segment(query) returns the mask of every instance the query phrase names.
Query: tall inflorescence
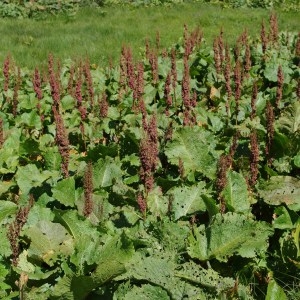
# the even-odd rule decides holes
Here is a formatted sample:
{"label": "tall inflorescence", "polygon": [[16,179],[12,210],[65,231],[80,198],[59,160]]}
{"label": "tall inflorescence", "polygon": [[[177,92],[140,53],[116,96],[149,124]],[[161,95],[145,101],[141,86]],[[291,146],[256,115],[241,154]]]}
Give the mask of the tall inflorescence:
{"label": "tall inflorescence", "polygon": [[222,72],[222,68],[224,64],[225,59],[224,50],[225,50],[223,38],[223,29],[221,29],[220,34],[219,36],[214,39],[213,47],[214,55],[214,61],[215,67],[217,74],[221,74]]}
{"label": "tall inflorescence", "polygon": [[44,119],[44,115],[41,112],[41,103],[40,103],[43,97],[42,85],[41,81],[41,77],[39,72],[37,68],[36,67],[33,76],[32,83],[33,81],[33,86],[36,96],[38,100],[36,107],[40,117],[41,122],[43,123]]}
{"label": "tall inflorescence", "polygon": [[177,74],[176,57],[176,50],[173,48],[171,51],[171,79],[173,91],[174,99],[175,103],[176,101],[176,95],[177,77],[178,77]]}
{"label": "tall inflorescence", "polygon": [[17,75],[15,81],[14,91],[13,96],[13,105],[12,112],[15,117],[17,114],[18,98],[18,94],[20,89],[21,83],[21,71],[19,66],[17,69]]}
{"label": "tall inflorescence", "polygon": [[75,98],[77,102],[77,107],[81,117],[81,121],[83,122],[86,119],[87,115],[87,111],[83,103],[82,87],[83,81],[82,83],[83,69],[81,65],[80,65],[78,70],[76,82],[75,89]]}
{"label": "tall inflorescence", "polygon": [[183,113],[184,115],[183,125],[186,126],[190,125],[191,123],[191,118],[190,120],[191,115],[191,111],[190,94],[190,77],[189,70],[188,57],[186,56],[184,56],[184,67],[182,83],[182,89],[181,91],[184,109]]}
{"label": "tall inflorescence", "polygon": [[227,183],[227,173],[228,169],[232,167],[233,160],[238,144],[238,140],[240,135],[237,131],[233,137],[233,139],[228,154],[222,154],[219,159],[217,169],[216,190],[217,190],[218,198],[220,205],[220,213],[224,213],[226,209],[226,205],[224,197],[222,193]]}
{"label": "tall inflorescence", "polygon": [[92,111],[93,111],[94,105],[94,93],[93,82],[90,67],[90,63],[88,59],[87,58],[83,66],[83,74],[84,74],[87,91],[88,96],[90,105],[89,106],[91,110]]}
{"label": "tall inflorescence", "polygon": [[220,34],[218,38],[219,55],[220,57],[221,66],[223,65],[225,57],[224,54],[225,47],[224,44],[223,36],[224,32],[222,27],[220,33]]}
{"label": "tall inflorescence", "polygon": [[214,41],[213,45],[214,57],[214,61],[215,67],[217,74],[221,74],[221,63],[220,54],[218,38],[215,38]]}
{"label": "tall inflorescence", "polygon": [[51,89],[51,94],[53,101],[53,106],[55,106],[57,108],[59,106],[60,98],[60,84],[58,80],[58,76],[55,71],[54,68],[54,60],[53,55],[50,54],[48,58],[48,71],[49,81]]}
{"label": "tall inflorescence", "polygon": [[146,217],[147,203],[146,199],[143,193],[141,192],[139,192],[137,196],[137,203],[139,207],[140,212],[143,214],[144,218]]}
{"label": "tall inflorescence", "polygon": [[88,162],[88,164],[87,164],[84,176],[84,206],[83,213],[85,217],[87,217],[92,213],[93,209],[93,167],[92,162]]}
{"label": "tall inflorescence", "polygon": [[75,97],[74,88],[74,81],[75,71],[75,67],[74,65],[70,66],[69,75],[69,76],[67,88],[68,94],[72,96],[73,97]]}
{"label": "tall inflorescence", "polygon": [[270,17],[270,35],[269,39],[272,43],[274,46],[277,43],[278,39],[278,22],[276,14],[273,12]]}
{"label": "tall inflorescence", "polygon": [[[299,31],[298,35],[295,48],[295,55],[298,62],[298,66],[300,69],[300,33]],[[299,101],[300,99],[300,76],[297,81],[297,85],[296,94],[298,98]]]}
{"label": "tall inflorescence", "polygon": [[251,113],[250,117],[252,121],[256,115],[256,100],[257,102],[258,89],[257,82],[254,82],[252,90],[251,105]]}
{"label": "tall inflorescence", "polygon": [[217,169],[216,189],[217,190],[218,198],[220,205],[220,213],[224,213],[226,209],[226,205],[224,197],[222,194],[227,182],[227,171],[229,168],[231,164],[231,160],[229,155],[223,154],[222,154],[219,159]]}
{"label": "tall inflorescence", "polygon": [[59,150],[62,160],[61,164],[61,168],[63,175],[65,178],[69,176],[69,141],[67,132],[61,115],[59,112],[59,108],[54,105],[52,107],[56,129],[56,133],[55,140]]}
{"label": "tall inflorescence", "polygon": [[82,75],[83,71],[82,70],[82,66],[80,66],[78,71],[75,88],[75,98],[77,102],[77,108],[80,114],[81,119],[80,126],[80,130],[83,137],[84,135],[84,122],[87,116],[87,111],[84,105],[83,104],[82,85]]}
{"label": "tall inflorescence", "polygon": [[0,148],[2,148],[4,141],[4,135],[3,124],[3,120],[0,116]]}
{"label": "tall inflorescence", "polygon": [[132,107],[133,111],[137,111],[137,109],[139,106],[140,105],[139,102],[142,101],[142,97],[144,93],[144,64],[141,62],[139,62],[136,67],[135,85],[133,92],[133,103]]}
{"label": "tall inflorescence", "polygon": [[9,87],[10,71],[10,66],[11,60],[9,55],[5,58],[3,66],[4,83],[4,88],[3,86],[4,91],[7,91]]}
{"label": "tall inflorescence", "polygon": [[29,196],[29,201],[28,205],[24,207],[20,207],[17,213],[13,222],[9,225],[8,230],[7,236],[10,243],[10,245],[12,252],[12,262],[13,266],[17,266],[18,262],[18,259],[20,252],[19,238],[21,231],[23,227],[27,221],[29,212],[34,203],[34,199],[32,195]]}
{"label": "tall inflorescence", "polygon": [[267,164],[270,166],[272,162],[272,160],[270,152],[274,135],[274,123],[275,119],[274,110],[272,105],[269,100],[267,103],[266,112],[265,111],[266,117],[267,133],[267,137],[265,151],[267,159]]}
{"label": "tall inflorescence", "polygon": [[144,137],[141,141],[139,154],[141,163],[140,172],[139,172],[141,180],[145,188],[146,193],[152,190],[154,186],[154,173],[156,169],[158,161],[158,138],[157,125],[156,116],[155,114],[150,118],[146,132],[144,129]]}
{"label": "tall inflorescence", "polygon": [[237,59],[236,62],[234,70],[234,75],[235,91],[235,95],[236,111],[236,115],[238,115],[239,111],[239,101],[241,96],[242,88],[242,76],[241,72],[242,72],[241,68],[241,64],[239,59]]}
{"label": "tall inflorescence", "polygon": [[122,51],[122,55],[124,58],[126,69],[126,79],[128,86],[132,89],[130,90],[134,90],[135,86],[135,75],[133,59],[132,52],[131,48],[123,46]]}
{"label": "tall inflorescence", "polygon": [[225,50],[225,63],[224,72],[225,84],[227,95],[226,108],[226,112],[229,117],[230,114],[230,110],[229,112],[230,106],[230,100],[232,95],[231,80],[231,63],[229,47],[230,46],[226,45]]}
{"label": "tall inflorescence", "polygon": [[127,63],[126,52],[126,48],[123,44],[120,59],[120,65],[119,86],[119,93],[118,98],[120,102],[126,92],[127,84]]}
{"label": "tall inflorescence", "polygon": [[275,106],[276,104],[276,109],[279,110],[279,106],[281,99],[282,101],[283,92],[284,78],[284,74],[281,65],[278,67],[277,76],[277,86],[276,95],[276,99]]}
{"label": "tall inflorescence", "polygon": [[157,84],[158,82],[159,77],[158,74],[158,56],[156,50],[151,50],[149,54],[149,62],[151,67],[152,75],[153,84]]}
{"label": "tall inflorescence", "polygon": [[107,117],[108,113],[109,104],[108,103],[107,96],[106,92],[103,92],[101,98],[99,98],[99,105],[100,113],[100,117],[103,118]]}
{"label": "tall inflorescence", "polygon": [[164,90],[164,98],[166,102],[166,106],[165,111],[166,116],[169,116],[169,109],[172,105],[171,86],[171,72],[168,72],[165,83]]}
{"label": "tall inflorescence", "polygon": [[249,77],[249,73],[252,65],[251,58],[251,53],[250,46],[248,41],[247,39],[245,46],[245,54],[244,65],[245,77]]}
{"label": "tall inflorescence", "polygon": [[268,39],[265,27],[264,22],[262,22],[261,29],[260,38],[261,36],[262,49],[264,55],[267,49],[268,43]]}
{"label": "tall inflorescence", "polygon": [[256,130],[255,130],[251,132],[250,137],[250,177],[248,181],[248,183],[250,187],[254,187],[257,181],[258,176],[259,172],[258,168],[259,164],[259,144]]}

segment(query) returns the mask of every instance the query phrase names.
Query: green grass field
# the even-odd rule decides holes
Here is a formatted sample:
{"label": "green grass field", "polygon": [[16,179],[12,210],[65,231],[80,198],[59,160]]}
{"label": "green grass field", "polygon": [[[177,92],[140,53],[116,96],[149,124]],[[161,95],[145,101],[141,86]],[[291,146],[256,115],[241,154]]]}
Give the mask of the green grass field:
{"label": "green grass field", "polygon": [[[98,9],[82,8],[73,19],[63,16],[42,20],[32,20],[0,19],[0,31],[1,39],[0,58],[2,62],[9,52],[18,65],[32,69],[36,66],[41,67],[45,65],[50,51],[55,57],[63,59],[89,56],[91,63],[106,66],[110,60],[114,63],[118,62],[120,51],[122,44],[130,45],[133,49],[134,54],[137,59],[140,52],[143,51],[146,37],[154,43],[156,32],[160,33],[162,47],[169,47],[176,43],[183,33],[183,25],[187,24],[190,29],[200,26],[204,33],[204,38],[208,44],[212,44],[214,37],[218,34],[221,27],[223,27],[227,41],[232,45],[243,29],[248,28],[250,34],[254,37],[258,37],[262,20],[268,21],[270,11],[261,9],[223,9],[217,5],[198,3],[187,3],[166,7],[141,7],[137,8],[116,6]],[[299,15],[295,12],[277,12],[280,30],[299,31]]]}

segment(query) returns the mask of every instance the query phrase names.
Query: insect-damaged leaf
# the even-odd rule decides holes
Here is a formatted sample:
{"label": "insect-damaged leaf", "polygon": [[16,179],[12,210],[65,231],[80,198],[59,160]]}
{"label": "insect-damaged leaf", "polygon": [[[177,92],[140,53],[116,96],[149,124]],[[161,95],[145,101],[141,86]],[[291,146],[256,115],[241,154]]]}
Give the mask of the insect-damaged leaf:
{"label": "insect-damaged leaf", "polygon": [[192,214],[198,211],[206,211],[206,206],[201,196],[206,193],[205,187],[205,183],[200,181],[197,185],[171,188],[168,193],[172,198],[171,206],[171,210],[174,215],[175,221],[182,217],[187,215]]}
{"label": "insect-damaged leaf", "polygon": [[215,258],[221,261],[227,261],[227,258],[235,254],[248,258],[255,257],[258,251],[266,250],[268,246],[267,239],[273,232],[272,228],[267,223],[254,221],[246,217],[247,216],[234,213],[228,213],[223,215],[219,214],[214,216],[210,224],[205,230],[203,225],[198,228],[199,232],[195,232],[189,239],[189,253],[193,258],[197,258],[201,260],[206,260]]}
{"label": "insect-damaged leaf", "polygon": [[300,180],[294,177],[288,176],[273,176],[267,181],[262,184],[259,188],[259,193],[263,200],[270,205],[278,205],[283,204],[287,205],[289,209],[296,211],[300,211]]}

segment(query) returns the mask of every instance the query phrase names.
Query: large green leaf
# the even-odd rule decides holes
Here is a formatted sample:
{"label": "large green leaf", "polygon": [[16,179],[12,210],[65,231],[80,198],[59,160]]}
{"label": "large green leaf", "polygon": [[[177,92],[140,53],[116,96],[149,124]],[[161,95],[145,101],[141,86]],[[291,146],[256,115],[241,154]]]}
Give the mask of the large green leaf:
{"label": "large green leaf", "polygon": [[170,298],[165,290],[158,286],[154,286],[149,284],[145,284],[140,287],[135,286],[127,293],[126,293],[122,299],[127,300],[133,300],[131,299],[140,300],[170,300]]}
{"label": "large green leaf", "polygon": [[147,198],[147,207],[150,212],[154,215],[158,217],[163,217],[167,214],[168,210],[169,202],[167,197],[162,195],[162,192],[160,188],[156,188],[148,193]]}
{"label": "large green leaf", "polygon": [[189,237],[189,253],[193,258],[197,258],[201,260],[207,260],[215,258],[221,261],[227,261],[228,257],[236,254],[241,256],[250,258],[256,256],[258,252],[265,251],[268,247],[267,239],[273,232],[272,228],[267,223],[255,221],[247,218],[246,216],[235,213],[228,213],[223,215],[219,214],[214,216],[210,225],[206,229],[202,226],[195,230],[194,234]]}
{"label": "large green leaf", "polygon": [[109,282],[119,275],[126,272],[126,264],[130,261],[134,251],[131,241],[127,238],[125,234],[121,234],[110,238],[104,245],[96,250],[98,258],[96,262],[98,267],[90,274],[92,276],[76,275],[72,272],[68,272],[68,274],[59,280],[55,287],[52,295],[55,299],[78,300],[86,299],[91,291],[107,282]]}
{"label": "large green leaf", "polygon": [[288,176],[272,176],[269,180],[262,183],[259,187],[259,193],[263,200],[270,205],[279,205],[283,204],[287,205],[289,209],[296,211],[300,211],[300,180],[294,177]]}
{"label": "large green leaf", "polygon": [[58,182],[52,189],[53,197],[61,203],[66,206],[74,207],[75,203],[75,181],[74,177],[68,177]]}
{"label": "large green leaf", "polygon": [[36,225],[24,230],[24,234],[30,238],[31,242],[29,247],[28,252],[29,257],[34,257],[45,262],[50,266],[53,266],[56,260],[60,255],[67,256],[71,254],[74,250],[73,239],[67,231],[62,225],[57,223],[53,223],[49,221],[39,221]]}
{"label": "large green leaf", "polygon": [[284,291],[277,283],[273,278],[269,283],[268,285],[267,294],[265,300],[286,300],[288,299]]}
{"label": "large green leaf", "polygon": [[92,277],[94,281],[99,286],[111,280],[115,277],[126,272],[126,265],[130,262],[132,257],[134,253],[134,248],[132,243],[126,235],[123,232],[120,236],[116,235],[107,241],[103,246],[98,248],[99,257],[96,263],[98,264],[96,270],[92,273]]}
{"label": "large green leaf", "polygon": [[245,213],[250,211],[250,203],[248,194],[248,190],[246,181],[242,175],[241,174],[231,170],[229,170],[226,177],[227,181],[224,190],[222,191],[222,195],[223,195],[226,202],[226,205],[230,211],[243,212]]}
{"label": "large green leaf", "polygon": [[205,211],[206,207],[205,203],[201,197],[206,193],[205,186],[205,182],[200,182],[195,185],[191,186],[185,186],[179,187],[177,186],[172,188],[168,191],[168,195],[170,195],[172,200],[171,205],[171,210],[174,215],[174,219],[177,220],[182,217],[201,211]]}
{"label": "large green leaf", "polygon": [[11,216],[17,211],[18,207],[16,204],[10,201],[0,200],[0,224],[4,221],[5,221],[7,217]]}
{"label": "large green leaf", "polygon": [[53,289],[51,295],[51,299],[64,300],[82,300],[87,299],[88,295],[96,286],[91,277],[89,276],[83,276],[81,275],[77,276],[73,273],[66,275],[58,280],[58,282]]}
{"label": "large green leaf", "polygon": [[165,153],[167,157],[171,164],[178,166],[179,165],[179,161],[181,158],[184,169],[186,175],[190,172],[199,172],[211,179],[214,179],[216,176],[216,170],[217,154],[214,149],[216,144],[214,137],[209,131],[205,130],[201,127],[182,127],[175,131],[171,141],[167,143]]}
{"label": "large green leaf", "polygon": [[19,168],[18,169],[16,175],[16,181],[21,190],[23,194],[28,194],[30,190],[34,187],[38,187],[42,185],[47,179],[48,179],[55,174],[49,171],[44,171],[40,172],[40,171],[35,164],[27,164],[29,165],[17,167]]}
{"label": "large green leaf", "polygon": [[20,143],[21,129],[19,128],[15,128],[6,132],[7,136],[7,138],[4,142],[1,149],[0,150],[0,172],[3,174],[15,172],[16,169],[19,164],[19,151]]}
{"label": "large green leaf", "polygon": [[93,182],[94,188],[105,187],[111,186],[116,181],[120,180],[122,176],[122,171],[120,167],[120,164],[116,162],[113,158],[108,157],[105,159],[99,159],[95,165],[93,167]]}
{"label": "large green leaf", "polygon": [[[7,228],[3,227],[2,229],[0,226],[0,241],[1,239],[0,248],[0,260],[3,257],[8,257],[10,256],[12,252],[9,240],[8,241],[7,235],[8,231]],[[1,262],[0,264],[1,266]]]}

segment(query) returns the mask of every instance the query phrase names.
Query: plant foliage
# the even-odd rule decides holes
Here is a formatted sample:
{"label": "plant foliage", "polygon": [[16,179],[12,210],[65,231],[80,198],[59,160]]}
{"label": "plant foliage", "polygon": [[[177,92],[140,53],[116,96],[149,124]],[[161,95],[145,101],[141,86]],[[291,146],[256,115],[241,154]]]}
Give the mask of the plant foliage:
{"label": "plant foliage", "polygon": [[259,37],[252,38],[244,30],[233,49],[227,47],[223,31],[216,39],[212,48],[206,45],[200,30],[189,32],[185,26],[183,40],[168,50],[146,44],[143,61],[134,62],[130,47],[123,46],[119,66],[101,69],[86,60],[58,62],[50,54],[47,75],[36,69],[32,72],[20,70],[9,56],[5,59],[1,76],[0,121],[0,297],[4,299],[258,299],[297,299],[299,281],[300,251],[299,237],[300,231],[300,108],[300,34],[278,32],[276,15],[271,14],[269,27],[264,23]]}

